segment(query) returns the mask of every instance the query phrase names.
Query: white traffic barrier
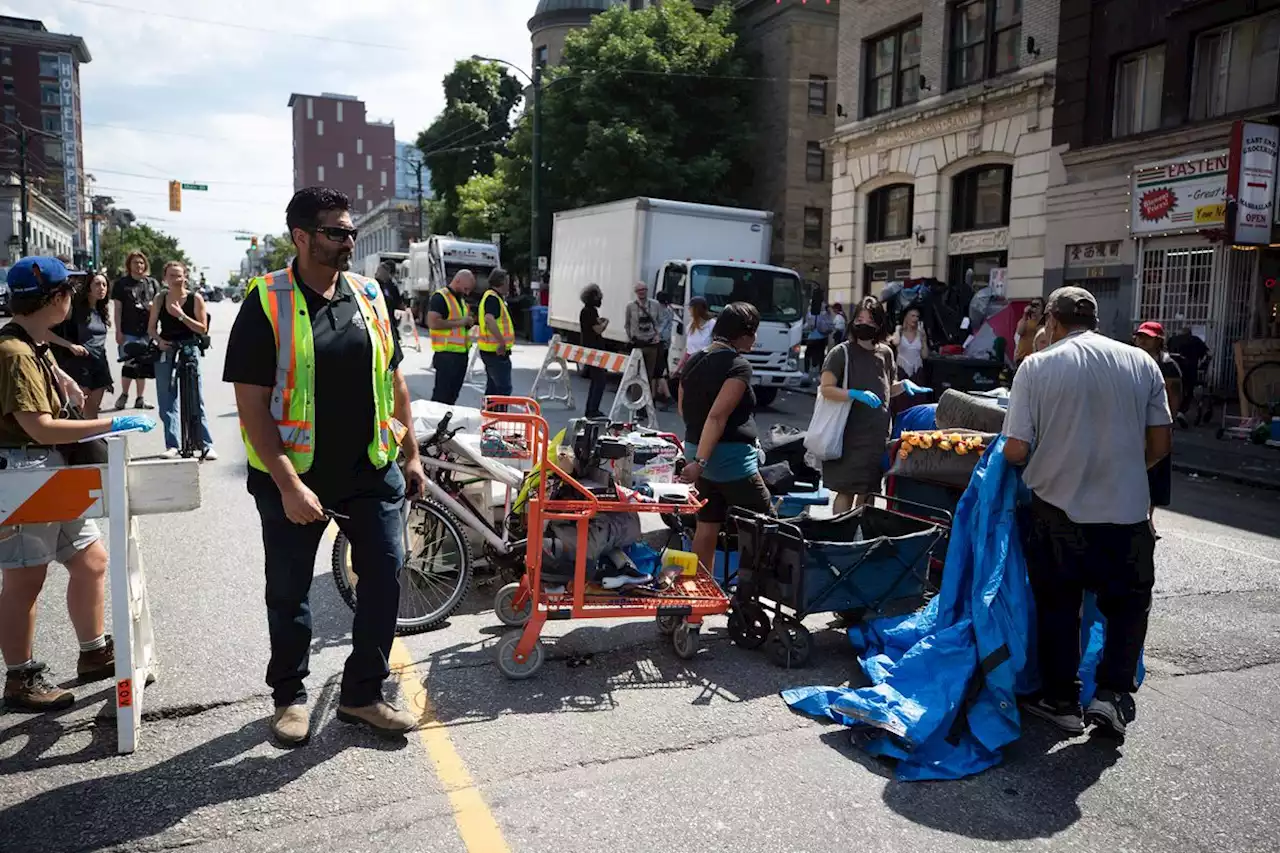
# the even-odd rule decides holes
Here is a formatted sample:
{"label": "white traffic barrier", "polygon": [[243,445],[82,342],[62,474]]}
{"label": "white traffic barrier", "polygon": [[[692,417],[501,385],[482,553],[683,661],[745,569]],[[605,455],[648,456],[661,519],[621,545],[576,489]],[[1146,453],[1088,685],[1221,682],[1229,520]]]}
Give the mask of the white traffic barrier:
{"label": "white traffic barrier", "polygon": [[412,345],[416,351],[421,352],[422,346],[418,331],[417,324],[412,311],[407,309],[398,312],[398,324],[402,346],[407,346],[412,338]]}
{"label": "white traffic barrier", "polygon": [[195,459],[130,462],[126,436],[107,438],[108,461],[107,465],[0,471],[0,526],[60,522],[81,519],[108,519],[109,569],[112,604],[112,628],[116,655],[115,696],[118,754],[130,754],[136,749],[141,724],[144,690],[149,680],[154,680],[156,662],[152,625],[144,572],[138,545],[137,515],[187,512],[200,507],[199,464]]}
{"label": "white traffic barrier", "polygon": [[633,349],[629,355],[564,343],[557,333],[550,341],[544,361],[536,376],[530,392],[531,397],[541,402],[564,402],[569,409],[576,408],[569,373],[569,363],[598,367],[623,376],[609,414],[611,420],[638,423],[642,420],[646,426],[657,428],[657,420],[648,377],[642,354],[639,349]]}

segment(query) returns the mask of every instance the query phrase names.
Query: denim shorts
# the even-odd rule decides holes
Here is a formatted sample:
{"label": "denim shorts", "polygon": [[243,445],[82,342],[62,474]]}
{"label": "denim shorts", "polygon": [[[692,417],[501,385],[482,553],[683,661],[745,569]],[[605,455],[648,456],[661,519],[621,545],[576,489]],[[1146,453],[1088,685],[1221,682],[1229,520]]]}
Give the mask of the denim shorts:
{"label": "denim shorts", "polygon": [[[64,563],[99,540],[101,536],[95,521],[90,518],[64,522],[0,526],[0,569],[20,568],[45,565],[53,561]],[[57,467],[65,464],[61,454],[51,448],[31,447],[27,448],[0,448],[0,460],[4,461],[6,471]]]}

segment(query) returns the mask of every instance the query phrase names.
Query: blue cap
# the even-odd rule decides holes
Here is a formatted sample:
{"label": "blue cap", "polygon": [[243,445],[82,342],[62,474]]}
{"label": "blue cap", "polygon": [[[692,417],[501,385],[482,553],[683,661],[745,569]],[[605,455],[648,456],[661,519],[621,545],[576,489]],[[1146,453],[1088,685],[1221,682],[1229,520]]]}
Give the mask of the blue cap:
{"label": "blue cap", "polygon": [[24,296],[44,293],[59,285],[65,285],[69,277],[69,271],[63,262],[53,257],[40,256],[23,258],[8,269],[7,282],[12,295]]}

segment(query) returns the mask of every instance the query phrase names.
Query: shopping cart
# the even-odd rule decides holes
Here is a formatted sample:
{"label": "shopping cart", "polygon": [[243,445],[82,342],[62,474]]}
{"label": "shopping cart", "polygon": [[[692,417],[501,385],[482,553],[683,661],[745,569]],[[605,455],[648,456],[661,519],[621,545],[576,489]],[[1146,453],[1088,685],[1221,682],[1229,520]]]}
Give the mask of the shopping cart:
{"label": "shopping cart", "polygon": [[930,588],[929,565],[931,552],[948,538],[952,514],[940,508],[924,506],[883,495],[871,495],[866,504],[835,518],[781,520],[756,513],[734,511],[740,558],[737,586],[728,625],[731,641],[745,649],[764,648],[775,664],[785,667],[804,666],[812,654],[812,637],[801,621],[811,613],[836,612],[863,618],[907,613],[923,604]]}

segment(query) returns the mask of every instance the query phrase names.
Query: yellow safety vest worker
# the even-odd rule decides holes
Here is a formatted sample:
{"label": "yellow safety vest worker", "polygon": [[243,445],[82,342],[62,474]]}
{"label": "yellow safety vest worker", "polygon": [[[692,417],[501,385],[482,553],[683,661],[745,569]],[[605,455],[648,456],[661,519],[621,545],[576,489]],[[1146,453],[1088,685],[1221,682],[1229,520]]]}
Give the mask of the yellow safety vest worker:
{"label": "yellow safety vest worker", "polygon": [[[469,346],[469,329],[465,326],[440,329],[430,329],[431,344],[434,352],[452,352],[467,353]],[[445,319],[464,318],[468,316],[468,309],[465,300],[459,300],[447,286],[435,292],[443,295],[448,308],[448,314]]]}
{"label": "yellow safety vest worker", "polygon": [[[488,291],[482,296],[479,308],[480,331],[478,341],[478,348],[484,352],[497,352],[500,345],[510,350],[514,343],[515,338],[513,324],[504,299],[494,291]],[[501,309],[497,312],[486,311],[486,302],[491,297],[496,298]],[[497,329],[493,328],[487,320],[489,313],[496,317]]]}
{"label": "yellow safety vest worker", "polygon": [[[277,425],[287,458],[300,475],[311,468],[314,456],[315,365],[312,323],[305,299],[290,267],[250,281],[246,299],[256,290],[265,313],[272,325],[277,343],[276,378],[270,401],[270,411]],[[398,449],[398,439],[391,427],[394,408],[394,374],[390,367],[394,349],[389,313],[381,290],[372,279],[343,272],[353,292],[372,346],[372,383],[374,392],[373,437],[368,448],[368,457],[375,467],[381,468],[394,459]],[[265,472],[266,468],[241,424],[250,466]]]}

